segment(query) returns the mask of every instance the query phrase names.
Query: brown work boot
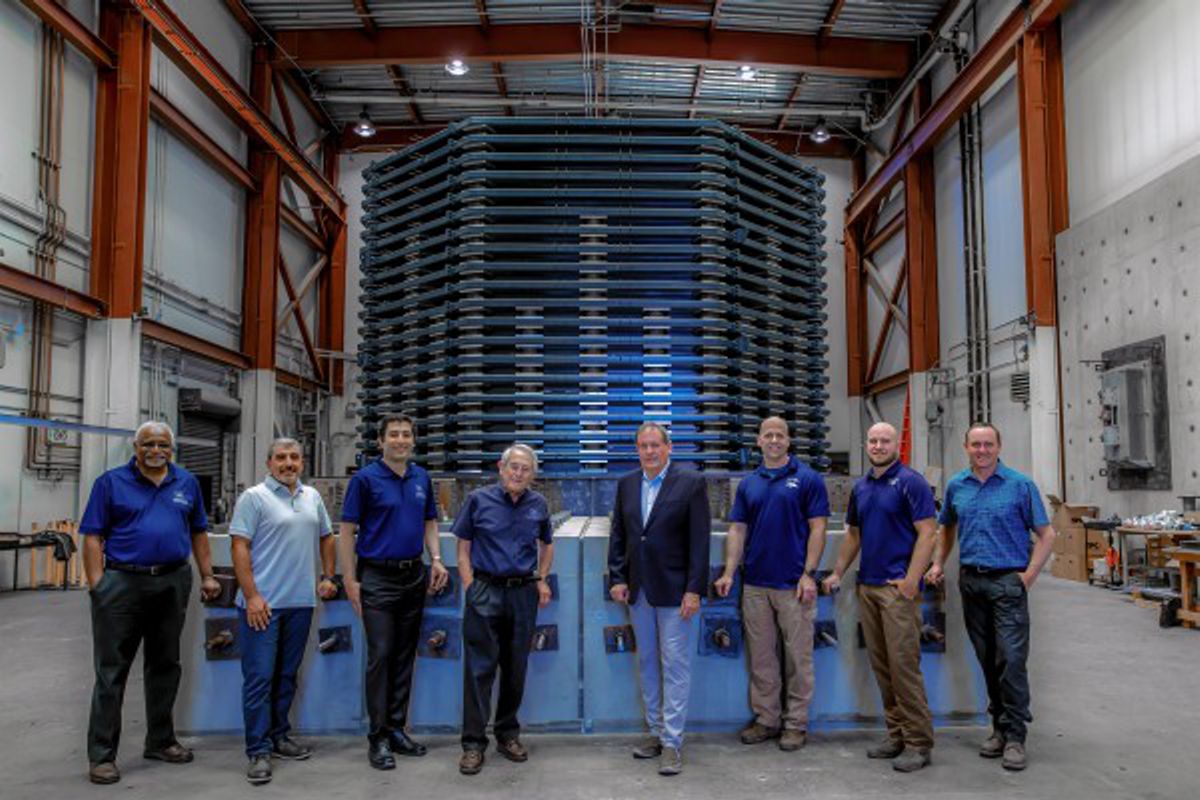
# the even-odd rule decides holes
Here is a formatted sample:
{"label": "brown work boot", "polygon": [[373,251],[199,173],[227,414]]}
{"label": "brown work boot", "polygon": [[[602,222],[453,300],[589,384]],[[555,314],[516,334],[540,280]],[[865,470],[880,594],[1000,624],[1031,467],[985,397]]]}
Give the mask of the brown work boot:
{"label": "brown work boot", "polygon": [[892,767],[894,770],[907,773],[914,772],[923,768],[931,763],[931,751],[927,749],[908,748],[899,756],[892,761]]}
{"label": "brown work boot", "polygon": [[781,734],[778,745],[780,750],[787,752],[791,752],[799,750],[805,746],[807,737],[805,730],[791,729],[785,729]]}
{"label": "brown work boot", "polygon": [[1002,734],[994,730],[989,738],[983,742],[979,750],[979,756],[986,758],[998,758],[1002,756],[1005,748],[1005,740]]}
{"label": "brown work boot", "polygon": [[104,762],[100,763],[94,763],[90,765],[88,776],[90,781],[95,784],[114,784],[120,780],[120,774],[114,762]]}
{"label": "brown work boot", "polygon": [[871,759],[890,759],[898,757],[905,749],[904,741],[887,738],[882,742],[875,746],[868,749],[867,753],[867,757]]}
{"label": "brown work boot", "polygon": [[145,759],[156,760],[176,764],[189,763],[193,761],[194,757],[193,752],[179,743],[175,742],[166,747],[156,750],[146,750],[143,755]]}
{"label": "brown work boot", "polygon": [[515,736],[514,738],[503,740],[497,742],[497,749],[500,755],[509,760],[518,763],[526,762],[528,758],[528,751]]}
{"label": "brown work boot", "polygon": [[459,764],[459,770],[461,774],[468,775],[474,775],[480,772],[485,759],[483,751],[478,749],[468,749],[463,751]]}
{"label": "brown work boot", "polygon": [[681,773],[683,764],[680,751],[676,748],[670,747],[664,747],[660,759],[660,765],[658,770],[658,774],[664,776],[673,776]]}
{"label": "brown work boot", "polygon": [[753,745],[762,743],[771,739],[780,737],[781,733],[779,728],[771,728],[763,725],[755,721],[743,728],[740,732],[739,736],[742,743],[748,745]]}
{"label": "brown work boot", "polygon": [[1027,761],[1024,743],[1012,741],[1005,744],[1003,752],[1002,767],[1007,770],[1012,771],[1023,771],[1026,767]]}

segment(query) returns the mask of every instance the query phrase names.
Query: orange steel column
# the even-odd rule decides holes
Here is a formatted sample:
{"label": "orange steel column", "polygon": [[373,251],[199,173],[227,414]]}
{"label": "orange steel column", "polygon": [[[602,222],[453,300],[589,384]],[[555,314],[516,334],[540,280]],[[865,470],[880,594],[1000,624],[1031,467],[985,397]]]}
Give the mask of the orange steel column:
{"label": "orange steel column", "polygon": [[1060,28],[1058,22],[1039,31],[1026,33],[1017,45],[1019,108],[1026,272],[1028,307],[1035,313],[1037,326],[1052,326],[1056,324],[1056,285],[1055,236],[1068,226],[1068,202]]}
{"label": "orange steel column", "polygon": [[940,358],[936,221],[934,206],[934,174],[932,154],[926,154],[908,161],[904,170],[906,258],[908,267],[909,367],[912,372],[923,372],[936,365]]}
{"label": "orange steel column", "polygon": [[[860,236],[858,223],[850,223],[844,229],[845,293],[847,347],[848,397],[862,396],[866,374],[866,309],[865,284],[862,278],[861,250],[863,243]],[[858,191],[865,181],[866,175],[865,155],[861,152],[852,159],[852,191]]]}
{"label": "orange steel column", "polygon": [[[346,277],[348,236],[346,223],[338,221],[329,216],[333,228],[328,250],[328,265],[318,280],[319,306],[318,347],[323,350],[335,352],[343,351],[345,344]],[[336,134],[331,133],[326,140],[323,152],[324,175],[336,189],[338,183],[339,153]],[[327,371],[332,391],[339,395],[343,393],[345,365],[341,358],[333,358],[328,363]]]}
{"label": "orange steel column", "polygon": [[[281,168],[280,157],[258,142],[251,141],[250,171],[258,187],[249,197],[246,226],[242,334],[242,350],[251,358],[251,368],[273,370],[276,362],[276,326],[279,253]],[[251,79],[251,93],[255,102],[269,114],[272,82],[269,55],[265,47],[259,46],[255,48]]]}
{"label": "orange steel column", "polygon": [[140,312],[142,304],[142,269],[149,113],[149,71],[151,55],[151,32],[139,13],[130,9],[103,2],[100,20],[101,37],[116,53],[116,69],[100,69],[97,73],[96,134],[93,198],[93,228],[90,278],[91,294],[105,302],[110,317],[129,318]]}

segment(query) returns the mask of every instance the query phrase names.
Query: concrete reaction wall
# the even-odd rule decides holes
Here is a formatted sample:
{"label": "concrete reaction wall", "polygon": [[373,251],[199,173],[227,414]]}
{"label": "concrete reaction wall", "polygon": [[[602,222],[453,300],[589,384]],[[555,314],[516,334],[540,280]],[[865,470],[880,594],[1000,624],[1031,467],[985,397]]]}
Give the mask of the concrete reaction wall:
{"label": "concrete reaction wall", "polygon": [[[1200,324],[1194,311],[1200,288],[1200,156],[1189,161],[1062,233],[1057,240],[1061,353],[1065,404],[1067,495],[1073,502],[1098,504],[1104,513],[1139,514],[1180,507],[1178,496],[1200,494],[1200,452],[1192,445],[1200,418]],[[1109,491],[1104,477],[1099,398],[1100,378],[1089,362],[1098,361],[1104,351],[1165,335],[1173,484],[1170,491]]]}

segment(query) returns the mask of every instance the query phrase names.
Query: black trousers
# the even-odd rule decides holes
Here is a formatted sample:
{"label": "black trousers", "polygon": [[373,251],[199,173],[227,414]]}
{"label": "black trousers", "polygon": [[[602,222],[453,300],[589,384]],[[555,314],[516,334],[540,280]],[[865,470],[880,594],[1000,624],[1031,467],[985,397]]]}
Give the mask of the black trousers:
{"label": "black trousers", "polygon": [[1026,666],[1030,643],[1030,622],[1026,589],[1017,571],[987,576],[965,567],[960,571],[960,584],[966,628],[985,677],[993,726],[1006,740],[1024,743],[1028,724],[1033,720],[1030,711],[1030,691]]}
{"label": "black trousers", "polygon": [[464,681],[462,745],[464,749],[485,749],[488,742],[486,728],[491,710],[492,688],[499,670],[499,695],[496,707],[494,734],[498,740],[505,741],[518,737],[520,728],[517,716],[524,694],[528,659],[536,624],[538,593],[536,585],[531,583],[515,587],[495,586],[476,578],[467,590],[463,627],[464,643]]}
{"label": "black trousers", "polygon": [[92,697],[87,744],[89,762],[96,763],[115,761],[119,745],[122,721],[121,714],[127,677],[140,645],[144,640],[144,687],[147,728],[145,750],[158,750],[176,742],[172,715],[181,675],[180,638],[184,625],[187,601],[192,587],[191,562],[170,573],[154,576],[107,570],[90,594],[96,681]]}
{"label": "black trousers", "polygon": [[428,574],[424,566],[419,564],[404,570],[387,569],[363,563],[360,568],[362,617],[367,644],[367,663],[365,679],[366,702],[369,720],[369,737],[374,741],[406,727],[415,659],[428,582]]}

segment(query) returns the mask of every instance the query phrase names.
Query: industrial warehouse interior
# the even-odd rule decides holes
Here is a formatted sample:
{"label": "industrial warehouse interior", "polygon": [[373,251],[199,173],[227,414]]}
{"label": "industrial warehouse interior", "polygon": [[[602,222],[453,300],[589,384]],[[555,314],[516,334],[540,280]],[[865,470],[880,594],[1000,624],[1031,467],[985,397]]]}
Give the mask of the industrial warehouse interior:
{"label": "industrial warehouse interior", "polygon": [[894,798],[1196,798],[1197,662],[1200,657],[1200,330],[1193,295],[1200,287],[1200,2],[1167,0],[0,0],[0,452],[0,616],[0,797],[232,797]]}

